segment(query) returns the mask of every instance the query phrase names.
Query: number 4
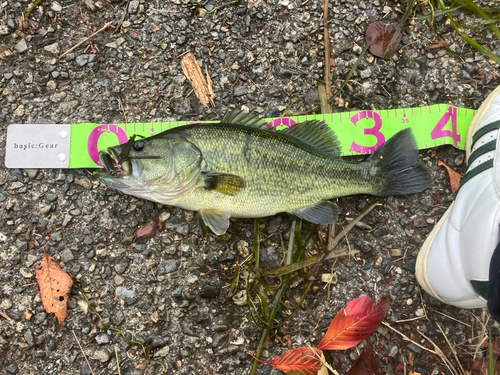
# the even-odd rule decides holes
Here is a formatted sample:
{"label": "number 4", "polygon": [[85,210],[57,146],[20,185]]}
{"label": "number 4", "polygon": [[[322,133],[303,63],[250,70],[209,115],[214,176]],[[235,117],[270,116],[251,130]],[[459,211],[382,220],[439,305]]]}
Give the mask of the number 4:
{"label": "number 4", "polygon": [[[448,111],[443,115],[434,128],[431,133],[431,138],[434,140],[441,138],[451,137],[457,147],[461,142],[461,136],[457,132],[457,108],[453,107],[449,107]],[[449,123],[450,117],[452,121],[452,131],[444,130],[445,126]]]}

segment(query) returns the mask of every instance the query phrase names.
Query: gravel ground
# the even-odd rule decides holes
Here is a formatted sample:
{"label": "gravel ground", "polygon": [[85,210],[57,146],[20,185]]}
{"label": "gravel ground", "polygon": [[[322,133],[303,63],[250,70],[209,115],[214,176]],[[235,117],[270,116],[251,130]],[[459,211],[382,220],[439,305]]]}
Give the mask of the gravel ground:
{"label": "gravel ground", "polygon": [[[37,262],[43,257],[42,244],[67,272],[74,274],[105,321],[145,345],[150,356],[166,364],[169,374],[248,374],[252,360],[245,352],[254,352],[261,332],[249,319],[247,306],[239,306],[226,297],[236,267],[253,248],[254,220],[233,219],[228,235],[207,241],[199,235],[194,213],[125,196],[94,181],[87,170],[30,170],[6,169],[3,163],[0,167],[0,374],[92,374],[75,339],[76,334],[95,374],[118,374],[115,349],[122,374],[162,374],[161,368],[147,362],[136,345],[127,344],[117,333],[102,328],[75,288],[69,300],[68,322],[60,326],[53,314],[45,314],[34,276]],[[13,52],[1,57],[0,67],[0,152],[3,161],[6,127],[8,123],[113,123],[136,122],[218,119],[229,109],[244,109],[266,117],[276,116],[293,102],[292,111],[308,110],[317,104],[316,86],[323,76],[324,53],[322,20],[323,1],[267,0],[229,6],[202,18],[193,16],[194,5],[210,8],[221,4],[186,0],[159,1],[129,0],[128,13],[119,33],[110,28],[59,60],[59,55],[110,21],[120,22],[128,2],[99,0],[43,1],[30,17],[30,26],[17,41]],[[346,303],[364,294],[376,298],[389,294],[392,307],[386,322],[418,343],[432,350],[431,339],[459,367],[437,324],[457,350],[460,362],[467,370],[481,332],[481,312],[448,308],[419,290],[414,274],[416,255],[425,238],[453,199],[445,169],[437,166],[437,158],[423,150],[418,161],[432,173],[433,186],[422,194],[384,199],[349,236],[350,247],[361,251],[354,257],[340,259],[333,269],[337,277],[328,301],[328,289],[318,281],[319,290],[309,295],[293,319],[271,336],[264,360],[276,357],[287,349],[285,335],[290,331],[289,346],[318,345],[332,318]],[[442,18],[437,19],[445,39],[460,55],[425,48],[437,39],[424,21],[412,21],[403,36],[399,51],[387,62],[368,54],[336,105],[335,111],[413,107],[442,103],[477,109],[484,98],[500,83],[498,67],[464,43]],[[338,88],[361,51],[370,14],[391,24],[405,11],[405,2],[339,0],[330,5],[333,87]],[[371,337],[377,361],[383,374],[449,374],[441,359],[383,326]],[[212,75],[217,107],[205,110],[194,97],[181,69],[182,54],[191,50]],[[279,214],[260,223],[264,267],[274,268],[281,258],[281,237],[288,239],[292,217]],[[22,0],[2,2],[0,12],[0,44],[8,45],[31,2]],[[357,215],[373,198],[366,195],[339,199],[342,225]],[[449,164],[464,171],[464,153],[448,146],[434,150]],[[162,229],[149,240],[133,241],[137,230],[153,220],[159,220]],[[339,373],[346,373],[358,356],[356,349],[336,353]],[[492,50],[500,52],[500,46],[490,32],[478,30],[471,34]],[[299,277],[285,297],[292,307],[301,297],[303,284]],[[275,374],[279,371],[261,365],[259,374]],[[333,262],[327,262],[320,272],[331,273]]]}

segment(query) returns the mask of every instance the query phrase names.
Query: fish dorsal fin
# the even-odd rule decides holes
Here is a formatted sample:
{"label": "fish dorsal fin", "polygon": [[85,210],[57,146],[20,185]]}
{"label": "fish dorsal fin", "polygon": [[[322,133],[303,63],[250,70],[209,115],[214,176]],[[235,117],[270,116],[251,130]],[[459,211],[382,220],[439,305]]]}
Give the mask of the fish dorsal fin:
{"label": "fish dorsal fin", "polygon": [[221,121],[221,123],[241,125],[260,129],[265,130],[269,130],[268,124],[265,120],[251,114],[243,111],[236,110],[232,111],[226,113]]}
{"label": "fish dorsal fin", "polygon": [[331,130],[327,124],[317,120],[311,120],[296,124],[289,128],[282,130],[279,134],[284,134],[291,138],[298,140],[308,146],[309,150],[324,157],[331,158],[339,158],[341,155],[341,147],[337,137],[332,129]]}

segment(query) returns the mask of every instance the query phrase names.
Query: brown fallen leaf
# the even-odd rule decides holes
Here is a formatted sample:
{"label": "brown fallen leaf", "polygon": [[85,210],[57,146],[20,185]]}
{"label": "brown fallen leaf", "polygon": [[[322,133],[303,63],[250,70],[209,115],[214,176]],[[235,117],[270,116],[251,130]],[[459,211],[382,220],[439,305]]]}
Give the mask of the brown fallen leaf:
{"label": "brown fallen leaf", "polygon": [[431,152],[439,159],[438,164],[439,166],[443,166],[447,169],[449,176],[451,188],[453,195],[460,187],[460,183],[461,179],[463,176],[463,174],[456,171],[450,166],[441,159],[435,152],[431,150]]}
{"label": "brown fallen leaf", "polygon": [[195,94],[205,108],[209,108],[211,105],[215,107],[214,99],[215,97],[212,87],[212,83],[207,71],[208,83],[205,79],[202,74],[201,69],[197,62],[195,57],[192,53],[188,53],[183,59],[181,65],[184,73],[191,83]]}
{"label": "brown fallen leaf", "polygon": [[36,278],[38,282],[41,293],[43,305],[47,313],[55,313],[58,320],[61,325],[67,317],[67,302],[73,283],[73,281],[69,275],[62,270],[52,257],[49,257],[44,248],[44,258],[39,269],[36,270]]}
{"label": "brown fallen leaf", "polygon": [[386,26],[384,24],[372,17],[371,22],[366,31],[365,38],[368,45],[372,54],[379,57],[383,57],[387,52],[387,56],[390,57],[395,53],[402,37],[402,33],[399,33],[398,37],[396,41],[390,51],[387,50],[392,39],[397,30],[399,23],[397,22],[391,25]]}
{"label": "brown fallen leaf", "polygon": [[431,49],[435,49],[444,47],[448,46],[448,43],[444,40],[438,40],[440,41],[435,41],[429,45],[426,49],[428,50]]}

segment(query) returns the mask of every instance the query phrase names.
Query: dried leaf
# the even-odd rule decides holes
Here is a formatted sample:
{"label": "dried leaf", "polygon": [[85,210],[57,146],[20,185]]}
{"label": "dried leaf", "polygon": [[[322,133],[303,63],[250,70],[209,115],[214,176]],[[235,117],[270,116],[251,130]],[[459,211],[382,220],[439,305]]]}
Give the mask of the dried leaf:
{"label": "dried leaf", "polygon": [[395,53],[402,37],[400,32],[398,36],[397,41],[389,52],[387,50],[392,39],[397,30],[399,23],[397,22],[391,25],[387,26],[379,21],[372,17],[371,22],[366,31],[365,38],[368,45],[372,54],[379,57],[383,57],[388,52],[387,56],[390,57]]}
{"label": "dried leaf", "polygon": [[317,375],[320,362],[320,351],[317,349],[306,347],[303,347],[288,351],[281,356],[268,363],[263,362],[254,357],[256,359],[260,362],[274,367],[282,371],[287,375]]}
{"label": "dried leaf", "polygon": [[387,314],[390,308],[390,303],[388,297],[382,297],[379,301],[372,305],[371,297],[364,296],[348,303],[345,309],[339,312],[330,325],[322,341],[318,347],[321,350],[343,350],[351,348],[359,344],[375,331]]}
{"label": "dried leaf", "polygon": [[455,192],[459,189],[460,185],[461,178],[463,177],[463,174],[456,171],[446,163],[440,159],[438,162],[438,166],[443,166],[447,169],[449,176],[451,188],[452,193],[455,194]]}
{"label": "dried leaf", "polygon": [[352,368],[348,371],[347,375],[380,375],[380,371],[377,363],[374,357],[373,351],[373,347],[370,341],[367,339],[365,347],[362,353]]}
{"label": "dried leaf", "polygon": [[55,313],[58,320],[61,325],[67,317],[67,302],[73,282],[70,276],[62,270],[52,257],[49,257],[44,248],[44,259],[41,264],[41,268],[36,270],[36,278],[39,284],[42,297],[42,303],[47,313]]}
{"label": "dried leaf", "polygon": [[444,47],[448,46],[448,43],[444,40],[439,40],[434,42],[426,48],[427,50],[431,49],[435,49]]}
{"label": "dried leaf", "polygon": [[202,104],[203,106],[207,108],[211,105],[215,107],[214,98],[215,96],[212,89],[210,80],[210,87],[209,85],[203,76],[201,69],[197,62],[195,57],[192,53],[188,53],[183,59],[181,65],[184,73],[191,83],[195,94]]}

